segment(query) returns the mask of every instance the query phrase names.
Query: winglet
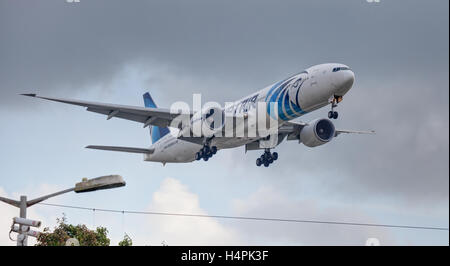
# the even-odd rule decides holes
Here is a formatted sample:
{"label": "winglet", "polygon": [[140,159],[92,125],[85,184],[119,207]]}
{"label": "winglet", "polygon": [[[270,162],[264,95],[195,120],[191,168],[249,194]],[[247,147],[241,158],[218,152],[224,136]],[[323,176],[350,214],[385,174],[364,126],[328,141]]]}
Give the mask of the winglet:
{"label": "winglet", "polygon": [[38,95],[31,93],[29,94],[20,94],[20,95],[32,97],[36,97]]}

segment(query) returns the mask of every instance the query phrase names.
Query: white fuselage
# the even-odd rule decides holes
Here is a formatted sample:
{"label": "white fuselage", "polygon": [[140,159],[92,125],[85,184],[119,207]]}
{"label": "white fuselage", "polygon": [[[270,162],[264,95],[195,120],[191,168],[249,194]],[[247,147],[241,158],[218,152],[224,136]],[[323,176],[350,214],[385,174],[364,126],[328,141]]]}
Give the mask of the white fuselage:
{"label": "white fuselage", "polygon": [[[329,63],[313,66],[284,80],[273,84],[265,88],[234,102],[231,108],[235,115],[239,116],[253,108],[257,102],[278,102],[277,118],[279,127],[285,122],[296,118],[315,110],[330,104],[330,100],[336,96],[343,96],[352,87],[354,80],[354,74],[346,65]],[[155,151],[151,154],[144,154],[144,161],[153,161],[165,163],[184,162],[190,162],[195,160],[195,155],[203,146],[176,138],[176,134],[167,134],[150,147]],[[213,144],[219,149],[224,149],[237,147],[255,141],[255,138],[246,138],[230,137],[213,139]],[[178,131],[178,129],[172,128],[169,130]]]}

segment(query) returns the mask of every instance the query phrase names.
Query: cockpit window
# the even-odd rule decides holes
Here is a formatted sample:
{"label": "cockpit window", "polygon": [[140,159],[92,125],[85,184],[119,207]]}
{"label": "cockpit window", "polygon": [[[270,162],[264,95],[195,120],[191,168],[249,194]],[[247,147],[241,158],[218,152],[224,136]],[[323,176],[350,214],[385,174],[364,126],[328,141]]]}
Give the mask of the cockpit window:
{"label": "cockpit window", "polygon": [[350,70],[350,68],[348,67],[337,67],[333,68],[332,72],[337,72],[343,70]]}

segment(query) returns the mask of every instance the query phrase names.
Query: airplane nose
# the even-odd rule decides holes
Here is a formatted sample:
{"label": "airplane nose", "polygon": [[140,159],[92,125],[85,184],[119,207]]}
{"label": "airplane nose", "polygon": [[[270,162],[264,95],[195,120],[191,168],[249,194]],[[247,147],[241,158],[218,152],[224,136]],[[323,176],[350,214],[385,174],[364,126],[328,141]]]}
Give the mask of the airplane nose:
{"label": "airplane nose", "polygon": [[337,78],[335,93],[339,95],[343,95],[348,92],[351,88],[354,82],[355,76],[352,70],[346,70],[344,71],[339,72],[339,76]]}
{"label": "airplane nose", "polygon": [[353,71],[349,70],[346,71],[341,74],[343,74],[342,81],[342,85],[343,89],[348,90],[351,88],[353,84],[355,79],[355,75],[354,75]]}
{"label": "airplane nose", "polygon": [[333,92],[335,95],[339,95],[341,96],[347,93],[351,88],[353,84],[355,79],[355,75],[353,71],[347,67],[336,67],[333,71],[333,77],[332,88]]}

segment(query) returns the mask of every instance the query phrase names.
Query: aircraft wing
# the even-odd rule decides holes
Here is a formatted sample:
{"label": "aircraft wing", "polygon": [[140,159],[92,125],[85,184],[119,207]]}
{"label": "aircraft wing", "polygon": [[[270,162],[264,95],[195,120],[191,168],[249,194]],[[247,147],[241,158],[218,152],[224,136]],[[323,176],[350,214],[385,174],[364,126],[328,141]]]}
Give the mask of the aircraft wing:
{"label": "aircraft wing", "polygon": [[336,129],[335,132],[335,137],[339,135],[339,134],[346,133],[363,134],[375,134],[375,131],[374,130],[368,131],[363,131],[347,130],[342,130]]}
{"label": "aircraft wing", "polygon": [[[108,120],[114,117],[120,118],[137,122],[143,123],[145,127],[149,125],[153,125],[163,127],[169,127],[172,120],[183,113],[172,113],[169,109],[161,108],[151,108],[132,106],[112,104],[68,99],[60,98],[54,98],[38,96],[35,94],[23,94],[21,95],[37,98],[53,101],[86,107],[88,112],[89,111],[106,115]],[[186,115],[192,116],[192,114],[183,114]]]}
{"label": "aircraft wing", "polygon": [[283,134],[287,134],[287,140],[294,140],[299,139],[299,135],[302,128],[308,124],[304,122],[300,122],[288,121],[289,122],[285,122],[278,130],[279,133]]}
{"label": "aircraft wing", "polygon": [[[302,128],[308,124],[303,122],[298,122],[290,121],[289,122],[285,122],[279,129],[279,133],[283,133],[288,135],[287,140],[294,140],[299,139],[299,135]],[[335,132],[334,137],[336,137],[340,134],[344,133],[349,134],[353,133],[354,134],[375,134],[375,130],[367,131],[347,130],[336,129]]]}

